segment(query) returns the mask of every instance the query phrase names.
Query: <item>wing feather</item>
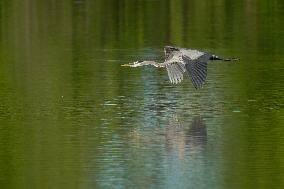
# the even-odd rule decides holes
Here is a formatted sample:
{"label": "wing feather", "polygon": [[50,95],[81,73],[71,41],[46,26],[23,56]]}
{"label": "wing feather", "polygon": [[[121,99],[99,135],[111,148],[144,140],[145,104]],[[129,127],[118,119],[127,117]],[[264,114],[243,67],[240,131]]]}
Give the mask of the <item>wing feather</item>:
{"label": "wing feather", "polygon": [[180,83],[183,79],[183,74],[186,70],[185,65],[180,62],[172,62],[168,64],[167,63],[166,67],[168,74],[169,79],[171,83],[175,84]]}
{"label": "wing feather", "polygon": [[193,85],[196,89],[201,88],[203,84],[204,84],[207,77],[207,63],[210,58],[210,56],[209,54],[205,54],[194,60],[184,55],[183,58],[183,59],[185,63],[185,67],[188,72],[190,80],[191,80]]}

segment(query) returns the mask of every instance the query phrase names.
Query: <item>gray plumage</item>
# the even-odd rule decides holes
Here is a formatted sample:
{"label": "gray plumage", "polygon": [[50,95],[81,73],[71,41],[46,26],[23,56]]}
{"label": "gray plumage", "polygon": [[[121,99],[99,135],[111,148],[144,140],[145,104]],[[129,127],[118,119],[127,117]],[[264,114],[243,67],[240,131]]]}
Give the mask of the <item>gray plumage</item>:
{"label": "gray plumage", "polygon": [[165,56],[165,60],[162,64],[154,61],[137,61],[132,63],[121,65],[126,66],[135,67],[147,65],[152,65],[156,67],[166,67],[167,71],[170,82],[174,84],[180,83],[183,79],[183,74],[187,71],[190,79],[193,85],[196,89],[201,88],[205,82],[207,75],[207,62],[210,60],[222,60],[227,61],[238,60],[234,58],[228,59],[223,59],[218,57],[218,56],[203,52],[196,50],[194,50],[169,46],[164,47]]}

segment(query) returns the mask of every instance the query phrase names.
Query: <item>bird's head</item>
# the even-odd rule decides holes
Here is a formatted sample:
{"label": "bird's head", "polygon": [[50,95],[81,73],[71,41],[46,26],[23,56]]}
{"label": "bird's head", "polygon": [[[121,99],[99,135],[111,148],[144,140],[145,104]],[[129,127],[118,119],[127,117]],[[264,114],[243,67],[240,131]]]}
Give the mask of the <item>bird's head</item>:
{"label": "bird's head", "polygon": [[121,66],[125,66],[134,67],[142,66],[142,64],[146,61],[137,61],[130,63],[126,64],[122,64]]}

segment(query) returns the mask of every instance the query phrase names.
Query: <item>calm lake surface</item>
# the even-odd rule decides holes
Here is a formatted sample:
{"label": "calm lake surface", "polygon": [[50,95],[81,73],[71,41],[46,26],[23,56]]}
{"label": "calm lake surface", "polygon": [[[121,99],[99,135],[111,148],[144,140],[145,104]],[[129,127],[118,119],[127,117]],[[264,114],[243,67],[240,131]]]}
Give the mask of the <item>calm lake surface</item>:
{"label": "calm lake surface", "polygon": [[[1,188],[49,189],[54,188],[67,189],[88,188],[217,188],[284,188],[284,13],[284,1],[246,0],[235,1],[215,0],[206,2],[195,0],[179,0],[175,1],[163,0],[109,0],[43,1],[39,2],[30,0],[18,1],[0,1],[0,182]],[[166,71],[149,67],[131,69],[119,65],[138,60],[163,60],[163,50],[164,45],[171,45],[202,50],[216,54],[222,57],[237,57],[242,59],[236,63],[218,62],[210,62],[208,66],[208,80],[202,89],[196,91],[186,75],[182,84],[170,85]]]}

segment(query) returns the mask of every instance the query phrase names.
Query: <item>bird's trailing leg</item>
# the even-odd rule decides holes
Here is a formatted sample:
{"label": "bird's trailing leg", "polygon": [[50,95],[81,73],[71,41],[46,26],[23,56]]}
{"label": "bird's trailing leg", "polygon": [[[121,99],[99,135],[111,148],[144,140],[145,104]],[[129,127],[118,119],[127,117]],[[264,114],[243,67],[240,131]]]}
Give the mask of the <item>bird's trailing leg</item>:
{"label": "bird's trailing leg", "polygon": [[226,58],[228,59],[223,59],[223,61],[238,61],[240,59],[236,58]]}
{"label": "bird's trailing leg", "polygon": [[219,56],[213,55],[210,57],[210,60],[216,60],[229,61],[237,61],[240,59],[236,58],[226,58],[226,59],[218,57]]}

